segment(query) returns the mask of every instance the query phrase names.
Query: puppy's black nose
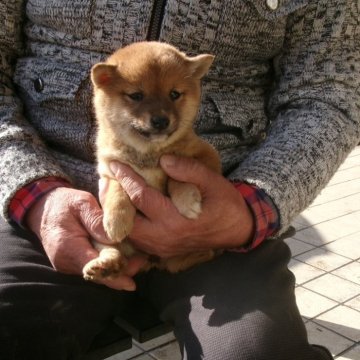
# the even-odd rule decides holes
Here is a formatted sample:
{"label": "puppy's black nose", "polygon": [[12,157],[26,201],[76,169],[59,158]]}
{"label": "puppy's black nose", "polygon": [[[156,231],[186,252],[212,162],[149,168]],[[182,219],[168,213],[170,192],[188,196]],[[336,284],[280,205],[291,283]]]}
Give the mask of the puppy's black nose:
{"label": "puppy's black nose", "polygon": [[165,116],[152,116],[150,122],[151,122],[151,126],[155,129],[161,131],[161,130],[165,130],[169,125],[169,118]]}

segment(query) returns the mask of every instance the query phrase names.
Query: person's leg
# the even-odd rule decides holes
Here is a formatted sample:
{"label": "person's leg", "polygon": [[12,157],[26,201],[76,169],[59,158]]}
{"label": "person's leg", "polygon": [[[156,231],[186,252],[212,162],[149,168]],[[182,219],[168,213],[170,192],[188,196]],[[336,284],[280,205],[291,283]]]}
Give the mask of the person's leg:
{"label": "person's leg", "polygon": [[11,227],[0,219],[0,359],[13,360],[18,359],[57,360],[74,359],[86,350],[96,334],[100,332],[111,320],[120,300],[120,293],[92,283],[83,281],[81,277],[61,274],[53,270],[38,240],[27,232]]}
{"label": "person's leg", "polygon": [[174,323],[174,331],[180,345],[183,359],[194,360],[310,360],[328,360],[332,358],[325,350],[308,345],[306,332],[295,302],[294,291],[294,275],[286,268],[290,257],[290,252],[284,241],[276,240],[266,242],[257,249],[247,254],[227,252],[215,260],[174,275],[164,272],[152,271],[138,278],[139,290],[159,309],[162,319]]}

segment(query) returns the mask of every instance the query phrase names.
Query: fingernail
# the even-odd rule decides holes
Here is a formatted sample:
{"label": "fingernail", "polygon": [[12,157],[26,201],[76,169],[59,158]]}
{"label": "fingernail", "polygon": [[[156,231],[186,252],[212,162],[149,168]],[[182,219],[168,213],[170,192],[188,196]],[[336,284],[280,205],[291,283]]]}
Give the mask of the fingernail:
{"label": "fingernail", "polygon": [[114,175],[116,175],[119,170],[119,166],[116,162],[112,161],[114,162],[110,162],[110,168]]}
{"label": "fingernail", "polygon": [[176,161],[174,156],[170,155],[163,155],[160,160],[161,165],[165,167],[171,167],[175,166],[175,161]]}
{"label": "fingernail", "polygon": [[136,290],[136,286],[135,283],[129,284],[131,283],[127,284],[123,286],[123,290],[128,291],[134,291]]}

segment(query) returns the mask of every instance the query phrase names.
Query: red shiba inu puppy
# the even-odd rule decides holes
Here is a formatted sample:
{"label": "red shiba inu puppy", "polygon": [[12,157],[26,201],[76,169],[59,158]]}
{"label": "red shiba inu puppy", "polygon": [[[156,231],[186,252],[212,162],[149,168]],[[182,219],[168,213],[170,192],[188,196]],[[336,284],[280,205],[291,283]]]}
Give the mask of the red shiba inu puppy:
{"label": "red shiba inu puppy", "polygon": [[[95,280],[109,276],[115,277],[126,265],[126,258],[137,252],[126,238],[131,232],[136,211],[128,196],[112,173],[109,167],[110,162],[117,161],[130,165],[150,185],[168,195],[180,213],[187,218],[196,219],[201,212],[201,194],[195,185],[176,181],[168,177],[160,167],[159,160],[163,154],[174,154],[197,159],[216,172],[221,172],[220,158],[214,148],[195,134],[193,126],[199,108],[201,93],[201,79],[208,71],[215,57],[207,54],[189,57],[172,46],[157,42],[139,42],[120,49],[108,58],[106,62],[97,64],[92,68],[91,77],[94,88],[94,105],[98,125],[97,144],[98,169],[100,176],[108,178],[109,184],[103,203],[104,218],[103,223],[109,238],[118,244],[113,246],[95,245],[100,251],[99,257],[89,262],[83,269],[84,279]],[[153,264],[149,262],[147,269],[153,266],[173,272],[184,270],[197,263],[209,260],[214,256],[215,251],[210,250],[205,252],[188,254],[167,259],[161,259]]]}

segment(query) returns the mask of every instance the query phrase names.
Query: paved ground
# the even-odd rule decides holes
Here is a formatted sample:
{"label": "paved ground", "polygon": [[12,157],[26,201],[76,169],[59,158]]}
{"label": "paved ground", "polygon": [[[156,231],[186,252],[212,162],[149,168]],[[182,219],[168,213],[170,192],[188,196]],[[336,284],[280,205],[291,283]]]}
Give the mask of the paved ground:
{"label": "paved ground", "polygon": [[[327,186],[313,204],[294,221],[297,232],[293,238],[287,240],[293,255],[289,268],[295,273],[297,280],[296,292],[298,305],[307,328],[310,342],[324,345],[328,347],[337,360],[360,360],[360,145],[350,155]],[[133,348],[128,351],[107,359],[109,360],[124,360],[128,359],[145,360],[180,360],[180,353],[173,334],[169,334],[144,344],[134,343]]]}

